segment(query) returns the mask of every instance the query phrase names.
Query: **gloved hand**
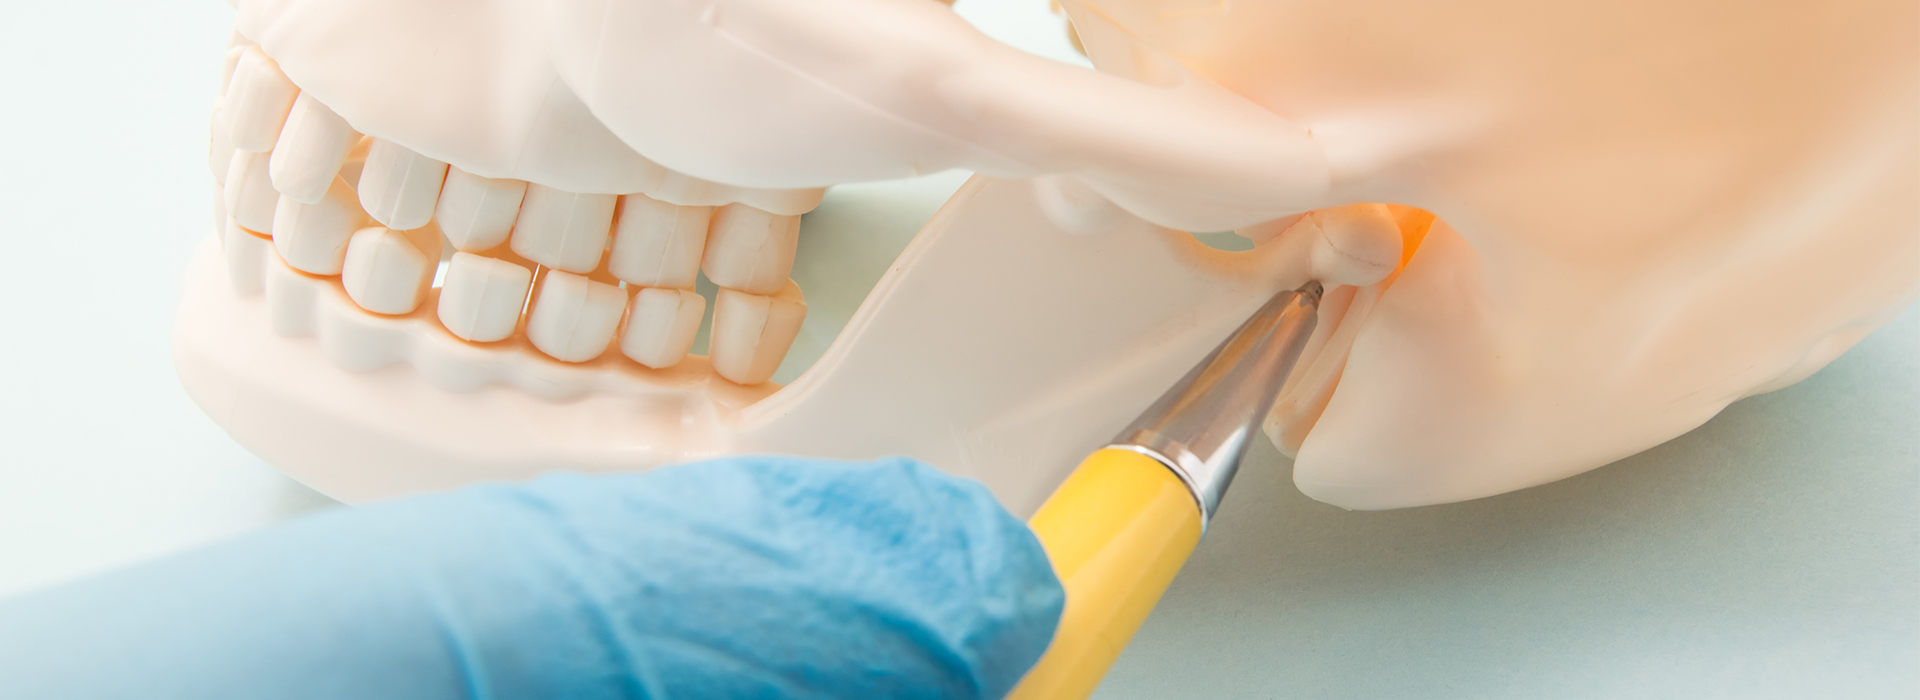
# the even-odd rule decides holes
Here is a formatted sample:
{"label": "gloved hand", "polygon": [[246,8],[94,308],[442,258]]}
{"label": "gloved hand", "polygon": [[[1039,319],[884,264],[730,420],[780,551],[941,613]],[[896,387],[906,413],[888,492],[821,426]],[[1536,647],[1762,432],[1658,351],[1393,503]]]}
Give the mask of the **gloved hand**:
{"label": "gloved hand", "polygon": [[1001,508],[983,487],[902,458],[857,464],[777,457],[747,457],[612,476],[550,475],[524,485],[487,485],[318,514],[206,548],[0,603],[0,698],[91,698],[998,698],[1010,689],[1049,644],[1065,596],[1031,531]]}

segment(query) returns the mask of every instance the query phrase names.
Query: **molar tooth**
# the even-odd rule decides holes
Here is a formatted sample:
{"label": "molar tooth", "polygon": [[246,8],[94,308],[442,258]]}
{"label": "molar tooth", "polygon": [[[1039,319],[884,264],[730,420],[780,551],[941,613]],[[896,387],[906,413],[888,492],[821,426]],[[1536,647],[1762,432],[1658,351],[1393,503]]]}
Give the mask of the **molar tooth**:
{"label": "molar tooth", "polygon": [[266,270],[272,245],[266,240],[242,228],[229,220],[223,230],[221,240],[227,263],[229,279],[236,294],[243,297],[259,295],[264,289]]}
{"label": "molar tooth", "polygon": [[703,260],[703,268],[710,279],[719,286],[759,295],[770,295],[781,291],[791,272],[796,250],[800,217],[796,215],[777,215],[736,202],[714,211]]}
{"label": "molar tooth", "polygon": [[324,197],[359,136],[340,116],[308,94],[302,92],[294,103],[272,151],[269,170],[274,187],[284,195],[302,203],[312,204]]}
{"label": "molar tooth", "polygon": [[658,288],[641,288],[634,295],[625,330],[619,347],[626,356],[643,365],[657,369],[673,366],[682,360],[691,348],[705,311],[706,299],[691,290]]}
{"label": "molar tooth", "polygon": [[753,385],[767,381],[775,373],[797,335],[807,310],[800,288],[789,279],[776,295],[768,296],[721,288],[716,299],[710,353],[713,368],[723,377],[741,385]]}
{"label": "molar tooth", "polygon": [[610,232],[617,196],[568,192],[535,184],[529,184],[511,235],[511,250],[541,265],[572,273],[586,274],[598,266]]}
{"label": "molar tooth", "polygon": [[279,193],[273,188],[269,173],[269,154],[236,150],[231,158],[227,171],[227,181],[224,186],[224,194],[228,216],[244,228],[264,234],[272,234],[275,209],[279,200]]}
{"label": "molar tooth", "polygon": [[506,241],[516,219],[528,186],[524,181],[508,179],[491,179],[468,173],[457,168],[449,168],[436,210],[435,217],[444,233],[457,249],[466,252],[480,252],[495,248]]}
{"label": "molar tooth", "polygon": [[350,238],[370,221],[361,209],[355,194],[344,179],[336,176],[322,198],[313,204],[302,203],[283,195],[274,215],[273,245],[289,266],[310,274],[326,276],[341,274]]}
{"label": "molar tooth", "polygon": [[437,306],[437,315],[445,328],[454,335],[466,340],[480,342],[498,341],[509,337],[515,329],[532,280],[531,270],[511,262],[463,252],[455,252],[447,267]]}
{"label": "molar tooth", "polygon": [[389,228],[397,230],[413,230],[424,226],[431,220],[448,168],[446,163],[421,155],[391,142],[375,138],[370,145],[357,187],[361,205],[373,218]]}
{"label": "molar tooth", "polygon": [[348,244],[340,280],[348,296],[363,309],[381,314],[406,314],[416,309],[428,293],[439,258],[440,233],[432,227],[403,232],[376,226],[362,229],[354,233]]}
{"label": "molar tooth", "polygon": [[219,112],[234,146],[239,150],[251,152],[266,152],[272,149],[299,91],[270,58],[256,47],[247,47],[239,56],[222,100]]}
{"label": "molar tooth", "polygon": [[619,287],[591,280],[586,277],[559,270],[548,270],[543,276],[527,321],[526,334],[534,346],[554,358],[570,362],[583,362],[600,356],[610,345],[624,309],[627,296]]}
{"label": "molar tooth", "polygon": [[637,194],[623,196],[607,267],[611,273],[632,285],[692,290],[697,278],[707,239],[713,207],[678,206]]}

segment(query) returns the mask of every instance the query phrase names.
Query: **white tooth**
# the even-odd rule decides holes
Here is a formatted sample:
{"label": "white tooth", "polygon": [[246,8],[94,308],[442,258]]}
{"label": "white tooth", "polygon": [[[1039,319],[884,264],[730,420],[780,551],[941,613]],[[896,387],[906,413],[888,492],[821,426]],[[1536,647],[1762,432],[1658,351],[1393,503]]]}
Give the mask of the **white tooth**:
{"label": "white tooth", "polygon": [[277,190],[296,201],[311,204],[321,199],[337,175],[351,148],[359,141],[359,136],[341,117],[306,93],[301,93],[288,116],[273,149],[270,164],[271,179]]}
{"label": "white tooth", "polygon": [[220,113],[217,108],[210,128],[209,165],[216,183],[222,185],[226,183],[227,175],[235,150],[225,128],[221,122]]}
{"label": "white tooth", "polygon": [[361,174],[364,169],[374,139],[363,135],[349,151],[340,169],[339,176],[357,191]]}
{"label": "white tooth", "polygon": [[789,280],[774,296],[752,294],[725,288],[720,289],[716,300],[710,352],[713,367],[722,377],[742,385],[752,385],[767,381],[775,373],[797,336],[806,312],[806,305],[798,286]]}
{"label": "white tooth", "polygon": [[230,44],[224,59],[219,88],[219,96],[224,98],[231,82],[240,58],[245,52],[248,45]]}
{"label": "white tooth", "polygon": [[284,122],[299,92],[298,88],[286,77],[272,60],[256,47],[247,47],[238,60],[221,103],[220,113],[234,146],[242,151],[265,152],[272,149]]}
{"label": "white tooth", "polygon": [[428,293],[439,258],[439,232],[431,227],[404,232],[376,226],[356,231],[349,242],[342,270],[341,282],[348,296],[363,309],[382,314],[406,314],[416,309]]}
{"label": "white tooth", "polygon": [[528,186],[524,181],[509,179],[490,179],[449,167],[436,210],[435,217],[446,236],[459,251],[478,252],[493,249],[506,241],[516,219]]}
{"label": "white tooth", "polygon": [[681,361],[691,349],[705,310],[705,299],[694,291],[680,289],[642,288],[634,295],[620,347],[624,354],[639,363],[657,369],[669,367]]}
{"label": "white tooth", "polygon": [[266,269],[272,246],[268,241],[250,233],[229,222],[222,232],[222,244],[228,267],[229,278],[236,295],[250,297],[260,294],[264,289]]}
{"label": "white tooth", "polygon": [[713,207],[678,206],[637,194],[623,196],[609,256],[609,272],[632,285],[692,290],[699,272]]}
{"label": "white tooth", "polygon": [[591,280],[586,277],[551,269],[544,275],[528,317],[526,335],[534,346],[554,358],[570,362],[583,362],[600,356],[610,345],[625,306],[626,296],[619,287]]}
{"label": "white tooth", "polygon": [[357,186],[362,207],[375,219],[387,227],[397,230],[412,230],[425,226],[431,219],[448,167],[446,163],[423,156],[403,147],[381,139],[374,139],[371,144]]}
{"label": "white tooth", "polygon": [[532,279],[531,270],[511,262],[457,251],[452,256],[447,267],[437,306],[437,316],[448,331],[465,340],[480,342],[498,341],[509,337],[514,331]]}
{"label": "white tooth", "polygon": [[511,250],[544,266],[584,275],[597,267],[608,239],[617,199],[616,195],[574,193],[529,183],[511,237]]}
{"label": "white tooth", "polygon": [[221,185],[216,184],[213,189],[214,196],[213,203],[215,226],[213,230],[217,235],[223,235],[228,221],[225,204],[224,189]]}
{"label": "white tooth", "polygon": [[236,150],[229,164],[224,194],[228,216],[242,227],[258,233],[272,234],[275,208],[279,200],[279,193],[273,188],[269,173],[269,154]]}
{"label": "white tooth", "polygon": [[274,215],[273,243],[279,254],[291,267],[310,274],[327,276],[340,274],[350,238],[370,221],[361,209],[353,191],[342,178],[335,177],[330,188],[318,202],[310,204],[298,202],[283,196]]}
{"label": "white tooth", "polygon": [[703,259],[703,269],[713,282],[722,287],[763,295],[778,293],[790,276],[796,250],[800,216],[777,215],[742,204],[727,204],[714,212]]}

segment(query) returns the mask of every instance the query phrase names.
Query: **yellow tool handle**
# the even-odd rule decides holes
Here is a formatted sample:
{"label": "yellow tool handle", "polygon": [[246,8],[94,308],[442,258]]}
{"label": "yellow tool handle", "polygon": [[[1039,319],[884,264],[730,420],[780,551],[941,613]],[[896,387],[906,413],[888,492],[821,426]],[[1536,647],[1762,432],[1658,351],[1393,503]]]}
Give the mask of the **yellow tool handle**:
{"label": "yellow tool handle", "polygon": [[1065,607],[1050,648],[1007,697],[1011,700],[1080,700],[1090,695],[1181,568],[1201,538],[1202,516],[1191,489],[1166,466],[1145,454],[1107,447],[1088,456],[1028,522],[1045,549],[1066,591]]}

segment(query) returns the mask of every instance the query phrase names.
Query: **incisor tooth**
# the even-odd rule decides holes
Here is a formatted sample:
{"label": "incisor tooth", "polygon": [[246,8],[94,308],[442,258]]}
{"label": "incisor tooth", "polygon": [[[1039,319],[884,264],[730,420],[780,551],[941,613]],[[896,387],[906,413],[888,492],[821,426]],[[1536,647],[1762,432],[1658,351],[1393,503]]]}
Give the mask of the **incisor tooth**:
{"label": "incisor tooth", "polygon": [[591,280],[584,276],[550,269],[543,277],[528,317],[526,335],[535,347],[557,359],[570,362],[583,362],[600,356],[610,345],[624,309],[626,296],[619,287]]}
{"label": "incisor tooth", "polygon": [[772,377],[797,336],[806,312],[806,305],[798,285],[788,281],[778,294],[771,296],[752,294],[725,288],[720,289],[716,300],[710,352],[713,368],[723,377],[743,386],[763,383]]}
{"label": "incisor tooth", "polygon": [[279,193],[273,188],[269,174],[269,154],[236,150],[229,164],[224,193],[229,218],[235,220],[240,226],[259,233],[272,234],[275,209],[279,200]]}
{"label": "incisor tooth", "polygon": [[449,168],[434,216],[450,242],[459,250],[467,252],[486,251],[505,243],[512,228],[528,186],[524,181],[508,179],[491,179],[468,173],[457,168]]}
{"label": "incisor tooth", "polygon": [[761,295],[776,294],[787,283],[793,265],[800,219],[798,215],[777,215],[742,204],[725,205],[713,213],[702,265],[707,276],[718,286]]}
{"label": "incisor tooth", "polygon": [[431,220],[448,167],[446,163],[419,154],[391,142],[376,138],[372,141],[357,186],[361,205],[368,214],[388,228],[399,230],[413,230],[424,226]]}
{"label": "incisor tooth", "polygon": [[299,92],[298,88],[286,77],[272,60],[256,47],[247,47],[239,57],[221,103],[219,111],[233,145],[240,150],[252,152],[266,152],[273,148],[282,126]]}
{"label": "incisor tooth", "polygon": [[437,315],[445,328],[454,335],[469,341],[488,342],[506,339],[515,329],[531,282],[532,270],[510,262],[464,252],[455,252],[447,267],[436,309]]}
{"label": "incisor tooth", "polygon": [[243,297],[250,297],[261,293],[264,288],[266,270],[271,249],[269,241],[244,230],[229,220],[223,231],[221,242],[226,259],[230,281],[236,294]]}
{"label": "incisor tooth", "polygon": [[209,165],[216,183],[222,185],[226,183],[227,175],[235,150],[225,129],[221,123],[220,112],[216,110],[210,128],[209,157]]}
{"label": "incisor tooth", "polygon": [[705,299],[694,291],[663,288],[641,288],[634,295],[619,348],[625,355],[643,365],[657,369],[669,367],[680,362],[691,349],[705,310]]}
{"label": "incisor tooth", "polygon": [[318,202],[310,204],[295,201],[283,195],[274,216],[273,245],[289,266],[310,274],[326,276],[340,274],[349,241],[355,232],[368,224],[370,220],[361,209],[353,191],[342,178],[335,176],[331,186]]}
{"label": "incisor tooth", "polygon": [[295,102],[273,148],[269,169],[273,184],[280,193],[296,201],[310,204],[320,201],[337,175],[350,150],[360,137],[342,118],[308,94],[302,92]]}
{"label": "incisor tooth", "polygon": [[584,275],[597,267],[608,239],[617,198],[613,195],[568,192],[535,184],[528,184],[511,236],[511,250],[544,266]]}
{"label": "incisor tooth", "polygon": [[404,232],[376,226],[362,229],[354,233],[347,247],[341,278],[341,282],[348,296],[363,309],[382,314],[406,314],[417,308],[429,290],[439,257],[439,232],[431,227]]}
{"label": "incisor tooth", "polygon": [[632,285],[691,290],[695,285],[706,243],[713,208],[675,205],[636,194],[622,197],[608,264],[609,272]]}

